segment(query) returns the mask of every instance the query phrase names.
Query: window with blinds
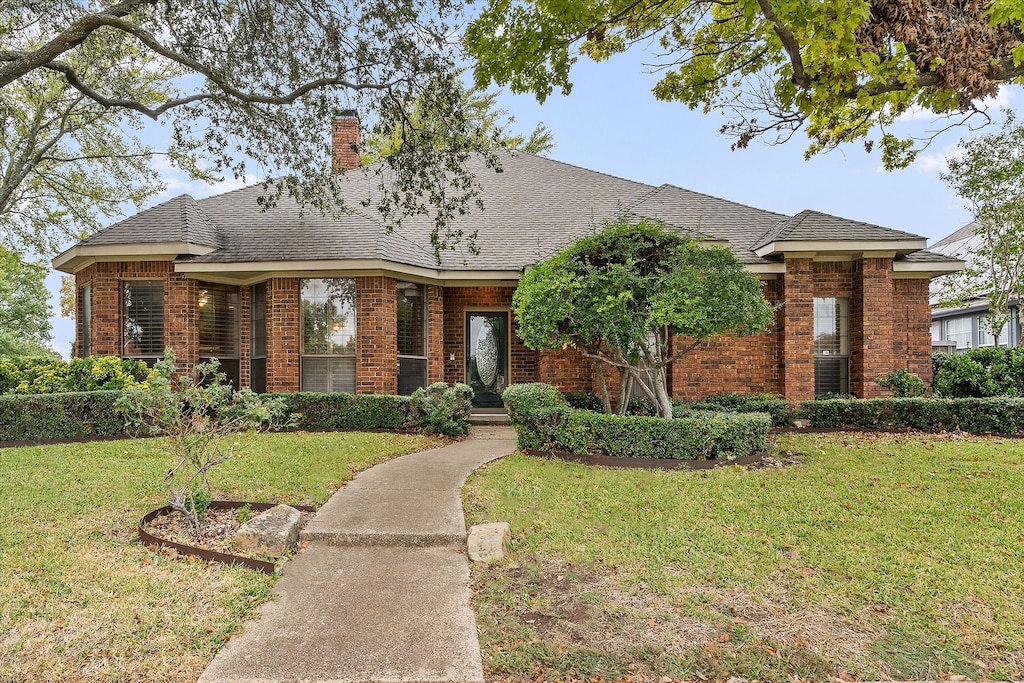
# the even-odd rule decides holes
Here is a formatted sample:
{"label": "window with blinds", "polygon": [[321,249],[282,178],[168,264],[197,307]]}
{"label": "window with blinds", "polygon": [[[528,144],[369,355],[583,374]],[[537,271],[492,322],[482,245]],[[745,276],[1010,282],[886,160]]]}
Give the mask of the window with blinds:
{"label": "window with blinds", "polygon": [[305,279],[300,281],[301,335],[300,386],[302,391],[354,392],[356,383],[356,288],[354,279],[333,278],[329,279]]}
{"label": "window with blinds", "polygon": [[255,393],[266,393],[266,364],[267,330],[266,320],[267,288],[266,282],[251,286],[250,299],[250,387]]}
{"label": "window with blinds", "polygon": [[121,355],[126,358],[153,359],[162,357],[164,348],[164,288],[162,280],[122,280],[121,285],[121,326],[122,332]]}
{"label": "window with blinds", "polygon": [[849,316],[849,300],[844,298],[829,297],[813,299],[814,318],[815,396],[829,394],[849,394],[849,349],[850,345]]}
{"label": "window with blinds", "polygon": [[228,380],[234,388],[239,388],[239,325],[240,289],[236,286],[208,283],[199,283],[198,288],[198,305],[197,312],[199,331],[199,353],[200,361],[205,362],[215,358],[220,361],[219,371],[226,375]]}
{"label": "window with blinds", "polygon": [[398,392],[401,396],[410,394],[427,383],[427,319],[426,286],[407,282],[398,282],[396,292],[396,329],[398,361]]}

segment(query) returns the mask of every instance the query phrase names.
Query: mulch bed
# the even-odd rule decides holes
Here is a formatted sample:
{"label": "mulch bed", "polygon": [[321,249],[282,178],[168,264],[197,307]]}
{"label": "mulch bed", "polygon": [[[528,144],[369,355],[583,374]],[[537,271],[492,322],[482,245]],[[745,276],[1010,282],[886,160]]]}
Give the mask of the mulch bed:
{"label": "mulch bed", "polygon": [[617,468],[663,470],[707,470],[720,467],[738,465],[752,468],[765,467],[781,467],[795,463],[794,457],[800,454],[784,453],[782,459],[765,452],[734,459],[698,460],[689,460],[662,458],[635,458],[588,454],[579,454],[561,450],[533,449],[525,449],[524,452],[533,456],[556,459],[593,466],[600,466]]}
{"label": "mulch bed", "polygon": [[[201,536],[196,540],[184,516],[167,506],[154,510],[141,519],[138,529],[139,537],[142,544],[148,547],[158,547],[175,556],[198,557],[208,561],[231,565],[243,565],[272,575],[276,570],[276,558],[252,557],[231,553],[230,541],[243,522],[239,513],[239,509],[248,508],[252,516],[275,507],[277,503],[262,503],[235,501],[212,501],[206,513]],[[303,514],[303,527],[316,509],[312,506],[292,505]]]}

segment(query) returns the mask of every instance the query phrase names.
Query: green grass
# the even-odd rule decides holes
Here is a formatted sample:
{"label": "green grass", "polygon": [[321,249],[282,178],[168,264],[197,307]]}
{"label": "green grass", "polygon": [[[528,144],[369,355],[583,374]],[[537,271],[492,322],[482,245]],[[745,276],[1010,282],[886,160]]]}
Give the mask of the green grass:
{"label": "green grass", "polygon": [[[746,470],[734,467],[705,472],[654,472],[604,469],[516,456],[497,462],[471,478],[465,497],[470,520],[509,520],[513,529],[513,553],[502,563],[474,570],[475,600],[488,672],[500,678],[597,676],[612,679],[631,673],[656,676],[731,675],[787,682],[792,674],[813,680],[846,672],[866,681],[877,678],[918,679],[945,673],[998,679],[1024,676],[1024,441],[1002,439],[832,434],[781,436],[779,448],[805,453],[802,463],[783,469]],[[558,588],[567,575],[575,582],[571,591]]]}
{"label": "green grass", "polygon": [[[125,440],[49,446],[0,449],[0,681],[17,680],[93,681],[97,680],[194,681],[219,647],[269,594],[275,579],[255,571],[173,559],[140,546],[135,529],[141,515],[166,503],[160,476],[168,462],[151,440]],[[210,477],[215,496],[257,501],[322,502],[356,472],[395,456],[437,444],[435,439],[408,435],[340,433],[300,433],[261,434],[236,458],[219,466]]]}

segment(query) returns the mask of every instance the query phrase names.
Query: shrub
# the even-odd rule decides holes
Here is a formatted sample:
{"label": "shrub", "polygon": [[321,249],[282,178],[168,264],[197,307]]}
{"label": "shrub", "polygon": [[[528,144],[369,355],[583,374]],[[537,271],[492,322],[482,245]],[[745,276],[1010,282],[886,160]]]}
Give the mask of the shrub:
{"label": "shrub", "polygon": [[127,427],[142,434],[163,437],[159,445],[170,458],[169,466],[163,475],[163,481],[168,491],[170,507],[185,516],[195,537],[199,537],[205,508],[209,503],[209,471],[233,457],[244,441],[240,433],[257,431],[283,425],[284,400],[272,396],[256,394],[248,389],[233,392],[223,373],[219,373],[217,361],[197,364],[192,371],[179,373],[175,363],[175,355],[169,347],[156,365],[147,385],[130,389],[116,401],[115,410],[124,417]]}
{"label": "shrub", "polygon": [[893,429],[910,428],[924,431],[961,430],[974,434],[997,434],[1016,435],[1024,433],[1024,398],[939,399],[909,398],[891,398],[893,399],[845,400],[836,399],[803,402],[802,411],[814,427],[866,429]]}
{"label": "shrub", "polygon": [[541,448],[546,442],[546,434],[550,433],[548,428],[543,426],[548,422],[558,422],[560,413],[554,411],[569,407],[566,400],[556,388],[544,383],[511,384],[502,394],[502,398],[507,408],[510,420],[516,427],[518,448]]}
{"label": "shrub", "polygon": [[675,403],[677,409],[673,414],[678,416],[680,408],[701,411],[731,412],[740,413],[766,413],[770,415],[774,426],[787,426],[794,415],[786,399],[771,393],[742,394],[732,393],[725,394],[708,396],[696,403]]}
{"label": "shrub", "polygon": [[471,409],[472,391],[468,385],[460,384],[450,387],[443,383],[436,383],[424,389],[419,389],[410,396],[400,396],[383,394],[357,395],[341,392],[324,393],[302,392],[279,394],[284,400],[287,412],[295,414],[295,426],[305,429],[417,429],[449,435],[466,434],[469,429],[468,417]]}
{"label": "shrub", "polygon": [[674,419],[636,415],[628,416],[609,415],[570,407],[555,388],[543,383],[510,386],[503,396],[516,429],[519,448],[539,448],[550,445],[577,453],[599,453],[622,457],[693,459],[733,458],[764,450],[771,419],[766,413],[734,414],[698,412]]}
{"label": "shrub", "polygon": [[473,392],[469,385],[458,383],[453,388],[441,382],[432,384],[428,387],[417,389],[411,396],[411,403],[417,425],[427,431],[452,436],[467,434],[470,427],[468,420],[471,412]]}
{"label": "shrub", "polygon": [[72,439],[123,435],[125,431],[124,422],[113,408],[122,391],[93,391],[87,392],[0,396],[0,441],[59,439]]}
{"label": "shrub", "polygon": [[279,394],[283,399],[286,411],[295,415],[295,426],[311,430],[322,429],[399,429],[410,426],[415,421],[410,397],[387,395],[357,395],[341,392],[328,393],[310,392]]}
{"label": "shrub", "polygon": [[991,347],[971,350],[952,356],[937,353],[933,360],[934,373],[933,386],[935,393],[947,398],[1011,396],[1024,396],[1024,348]]}
{"label": "shrub", "polygon": [[604,412],[604,407],[602,399],[598,396],[591,392],[568,392],[563,395],[566,401],[572,408],[586,410],[590,410],[594,412]]}
{"label": "shrub", "polygon": [[900,369],[876,377],[875,381],[879,386],[892,390],[894,396],[898,398],[911,398],[923,396],[926,392],[926,387],[924,382],[920,377],[906,369]]}
{"label": "shrub", "polygon": [[124,360],[114,356],[77,358],[70,361],[45,358],[20,358],[0,357],[0,394],[37,394],[126,389],[146,381],[150,370],[143,362],[136,360]]}

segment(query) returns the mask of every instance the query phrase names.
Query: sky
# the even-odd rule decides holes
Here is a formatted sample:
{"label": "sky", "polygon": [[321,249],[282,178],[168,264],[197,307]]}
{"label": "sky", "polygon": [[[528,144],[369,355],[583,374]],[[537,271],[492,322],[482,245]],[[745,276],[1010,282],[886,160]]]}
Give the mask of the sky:
{"label": "sky", "polygon": [[[500,95],[498,104],[516,118],[511,129],[527,133],[540,121],[553,132],[555,146],[548,155],[560,161],[652,185],[670,184],[768,210],[792,215],[806,208],[918,234],[934,242],[971,220],[958,197],[939,178],[946,157],[955,151],[959,139],[978,134],[961,127],[943,134],[907,170],[884,171],[878,150],[868,155],[860,142],[805,160],[806,138],[800,133],[784,145],[768,145],[755,141],[747,150],[730,151],[731,140],[718,134],[724,117],[690,110],[684,104],[658,102],[650,91],[659,77],[644,66],[644,52],[636,49],[600,64],[582,58],[573,73],[574,88],[568,97],[553,93],[542,106],[531,96]],[[198,199],[259,181],[257,177],[211,185],[192,181],[176,169],[166,167],[163,174],[168,189],[150,202],[156,204],[186,192]],[[53,347],[67,358],[74,335],[74,322],[60,317],[56,296],[61,274],[53,273],[46,281],[53,294]],[[933,130],[943,125],[929,115],[919,114],[898,125],[894,132]],[[991,106],[1019,110],[1024,98],[1019,87],[1004,88]],[[155,124],[144,133],[157,147],[165,131]]]}

